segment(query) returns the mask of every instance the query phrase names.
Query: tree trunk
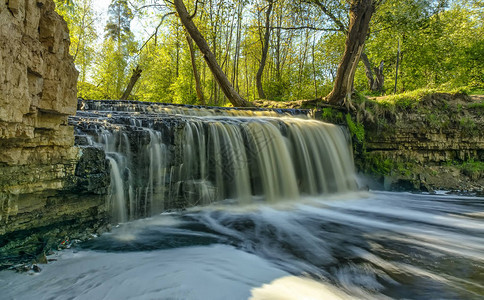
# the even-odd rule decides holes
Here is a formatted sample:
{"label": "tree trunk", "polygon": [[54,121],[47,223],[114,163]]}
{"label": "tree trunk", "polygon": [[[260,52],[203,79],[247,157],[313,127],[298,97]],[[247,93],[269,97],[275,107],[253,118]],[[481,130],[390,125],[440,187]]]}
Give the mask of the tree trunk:
{"label": "tree trunk", "polygon": [[398,44],[397,57],[396,61],[395,76],[394,93],[395,94],[397,93],[398,75],[399,66],[400,60],[400,40],[398,40]]}
{"label": "tree trunk", "polygon": [[341,105],[346,104],[347,107],[351,106],[351,96],[353,83],[356,70],[364,45],[368,31],[370,19],[374,11],[374,5],[373,0],[356,0],[351,1],[350,14],[350,21],[348,33],[346,37],[345,50],[339,65],[333,89],[326,99],[330,104]]}
{"label": "tree trunk", "polygon": [[374,77],[371,64],[368,57],[365,52],[362,52],[361,54],[361,58],[360,58],[364,65],[365,69],[365,74],[367,78],[368,83],[368,87],[372,92],[373,90],[374,81]]}
{"label": "tree trunk", "polygon": [[378,68],[374,68],[375,75],[375,79],[371,88],[373,90],[371,91],[379,92],[383,92],[384,90],[384,78],[383,71],[384,61],[381,61],[379,66]]}
{"label": "tree trunk", "polygon": [[251,105],[237,93],[218,64],[214,55],[211,51],[206,41],[191,19],[185,6],[182,0],[174,0],[175,8],[182,23],[191,37],[195,42],[204,56],[205,61],[212,72],[220,87],[227,98],[234,106],[243,107]]}
{"label": "tree trunk", "polygon": [[138,64],[135,69],[132,70],[133,72],[127,87],[122,96],[120,99],[121,100],[127,100],[134,86],[140,77],[142,71]]}
{"label": "tree trunk", "polygon": [[259,68],[256,75],[256,83],[258,94],[260,99],[264,99],[266,98],[265,94],[263,90],[262,81],[262,77],[266,62],[269,45],[271,28],[270,27],[270,19],[273,6],[273,0],[269,0],[268,8],[266,14],[265,30],[263,47],[261,60],[260,61]]}
{"label": "tree trunk", "polygon": [[318,98],[318,94],[317,79],[316,69],[315,62],[315,38],[313,38],[312,45],[312,60],[313,76],[315,91],[315,98]]}
{"label": "tree trunk", "polygon": [[361,56],[361,60],[364,64],[365,69],[365,73],[368,81],[368,86],[371,92],[382,92],[383,90],[384,79],[383,70],[383,62],[382,60],[379,66],[380,67],[372,67],[371,63],[368,57],[365,52],[362,52]]}
{"label": "tree trunk", "polygon": [[196,89],[197,97],[202,105],[206,105],[204,96],[203,91],[201,85],[200,77],[197,66],[196,61],[195,52],[194,50],[192,38],[187,34],[186,38],[189,48],[192,67],[194,77],[195,81],[195,85]]}

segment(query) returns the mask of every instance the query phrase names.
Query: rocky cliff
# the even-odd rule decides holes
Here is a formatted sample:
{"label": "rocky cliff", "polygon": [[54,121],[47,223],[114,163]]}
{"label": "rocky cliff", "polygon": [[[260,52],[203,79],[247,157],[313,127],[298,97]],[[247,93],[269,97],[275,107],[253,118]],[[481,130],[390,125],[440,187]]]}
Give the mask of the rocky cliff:
{"label": "rocky cliff", "polygon": [[[77,72],[69,52],[69,36],[66,23],[54,10],[55,6],[52,0],[10,0],[0,2],[0,261],[2,254],[32,254],[48,242],[46,232],[50,232],[60,223],[66,225],[63,230],[58,230],[56,237],[60,238],[62,231],[70,227],[85,223],[95,223],[103,214],[104,197],[87,197],[88,194],[96,195],[105,192],[98,189],[95,193],[87,189],[80,194],[78,187],[84,184],[80,179],[88,172],[107,174],[105,166],[93,168],[79,166],[78,162],[83,161],[82,154],[92,155],[92,150],[80,151],[74,145],[73,128],[67,124],[68,116],[75,113],[77,104],[76,93]],[[10,251],[21,244],[18,239],[31,239],[30,247]]]}
{"label": "rocky cliff", "polygon": [[367,115],[360,114],[359,119],[364,128],[364,141],[356,141],[356,153],[355,162],[361,172],[368,174],[381,183],[385,189],[430,191],[442,189],[447,190],[482,193],[484,189],[484,132],[484,98],[464,94],[432,93],[424,96],[420,99],[383,106],[370,101],[365,104]]}

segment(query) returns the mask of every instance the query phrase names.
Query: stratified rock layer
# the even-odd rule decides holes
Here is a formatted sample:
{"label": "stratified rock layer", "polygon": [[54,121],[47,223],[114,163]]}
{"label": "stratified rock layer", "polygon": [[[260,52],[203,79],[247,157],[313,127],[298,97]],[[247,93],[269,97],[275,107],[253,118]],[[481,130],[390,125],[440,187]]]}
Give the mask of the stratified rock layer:
{"label": "stratified rock layer", "polygon": [[[69,36],[66,22],[54,11],[55,6],[52,0],[11,0],[0,2],[0,256],[8,250],[17,247],[17,237],[36,239],[39,244],[46,244],[44,233],[60,224],[64,224],[63,228],[75,227],[80,224],[95,224],[104,214],[104,196],[105,190],[97,188],[93,190],[79,188],[87,183],[80,178],[85,175],[85,169],[76,171],[76,166],[82,155],[91,151],[80,151],[74,145],[73,128],[67,124],[68,116],[75,113],[77,104],[76,93],[77,70],[69,53]],[[100,168],[94,170],[101,177],[108,177],[102,156]],[[37,250],[27,247],[21,253],[28,253]]]}
{"label": "stratified rock layer", "polygon": [[479,193],[484,193],[484,173],[479,169],[468,171],[469,166],[484,162],[484,112],[481,98],[472,97],[462,94],[435,93],[425,96],[413,107],[398,107],[391,111],[382,111],[379,116],[375,114],[374,122],[365,122],[365,134],[364,151],[355,157],[356,163],[360,171],[379,177],[387,189],[432,191],[433,190],[471,191]]}

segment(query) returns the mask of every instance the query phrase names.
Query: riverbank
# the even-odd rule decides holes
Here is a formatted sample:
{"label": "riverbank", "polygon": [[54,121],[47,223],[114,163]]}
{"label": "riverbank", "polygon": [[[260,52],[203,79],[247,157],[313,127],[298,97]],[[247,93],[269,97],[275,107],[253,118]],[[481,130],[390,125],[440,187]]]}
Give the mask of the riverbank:
{"label": "riverbank", "polygon": [[410,97],[377,98],[359,101],[359,111],[353,119],[356,125],[364,129],[365,134],[363,140],[355,138],[355,163],[359,171],[372,177],[387,190],[405,190],[431,192],[437,190],[482,194],[484,187],[484,132],[484,102],[482,96],[471,96],[461,93],[432,93]]}

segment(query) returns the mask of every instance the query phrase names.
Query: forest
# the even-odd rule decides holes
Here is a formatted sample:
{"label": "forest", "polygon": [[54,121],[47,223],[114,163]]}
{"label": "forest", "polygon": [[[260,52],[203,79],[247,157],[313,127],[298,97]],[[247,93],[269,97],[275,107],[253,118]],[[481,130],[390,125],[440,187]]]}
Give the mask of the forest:
{"label": "forest", "polygon": [[[191,20],[203,36],[220,67],[238,94],[248,101],[263,99],[281,101],[323,98],[331,92],[345,46],[350,23],[350,9],[353,1],[305,0],[204,0],[200,1],[138,0],[111,0],[104,18],[97,7],[101,1],[87,0],[56,0],[57,9],[67,22],[70,32],[71,44],[70,51],[79,72],[78,97],[86,99],[127,99],[155,102],[225,106],[230,104],[204,60],[204,56],[185,29],[175,8],[176,2],[185,4]],[[354,77],[352,90],[363,95],[376,96],[390,95],[422,89],[481,91],[484,86],[484,2],[480,0],[385,0],[373,1],[374,9]]]}

